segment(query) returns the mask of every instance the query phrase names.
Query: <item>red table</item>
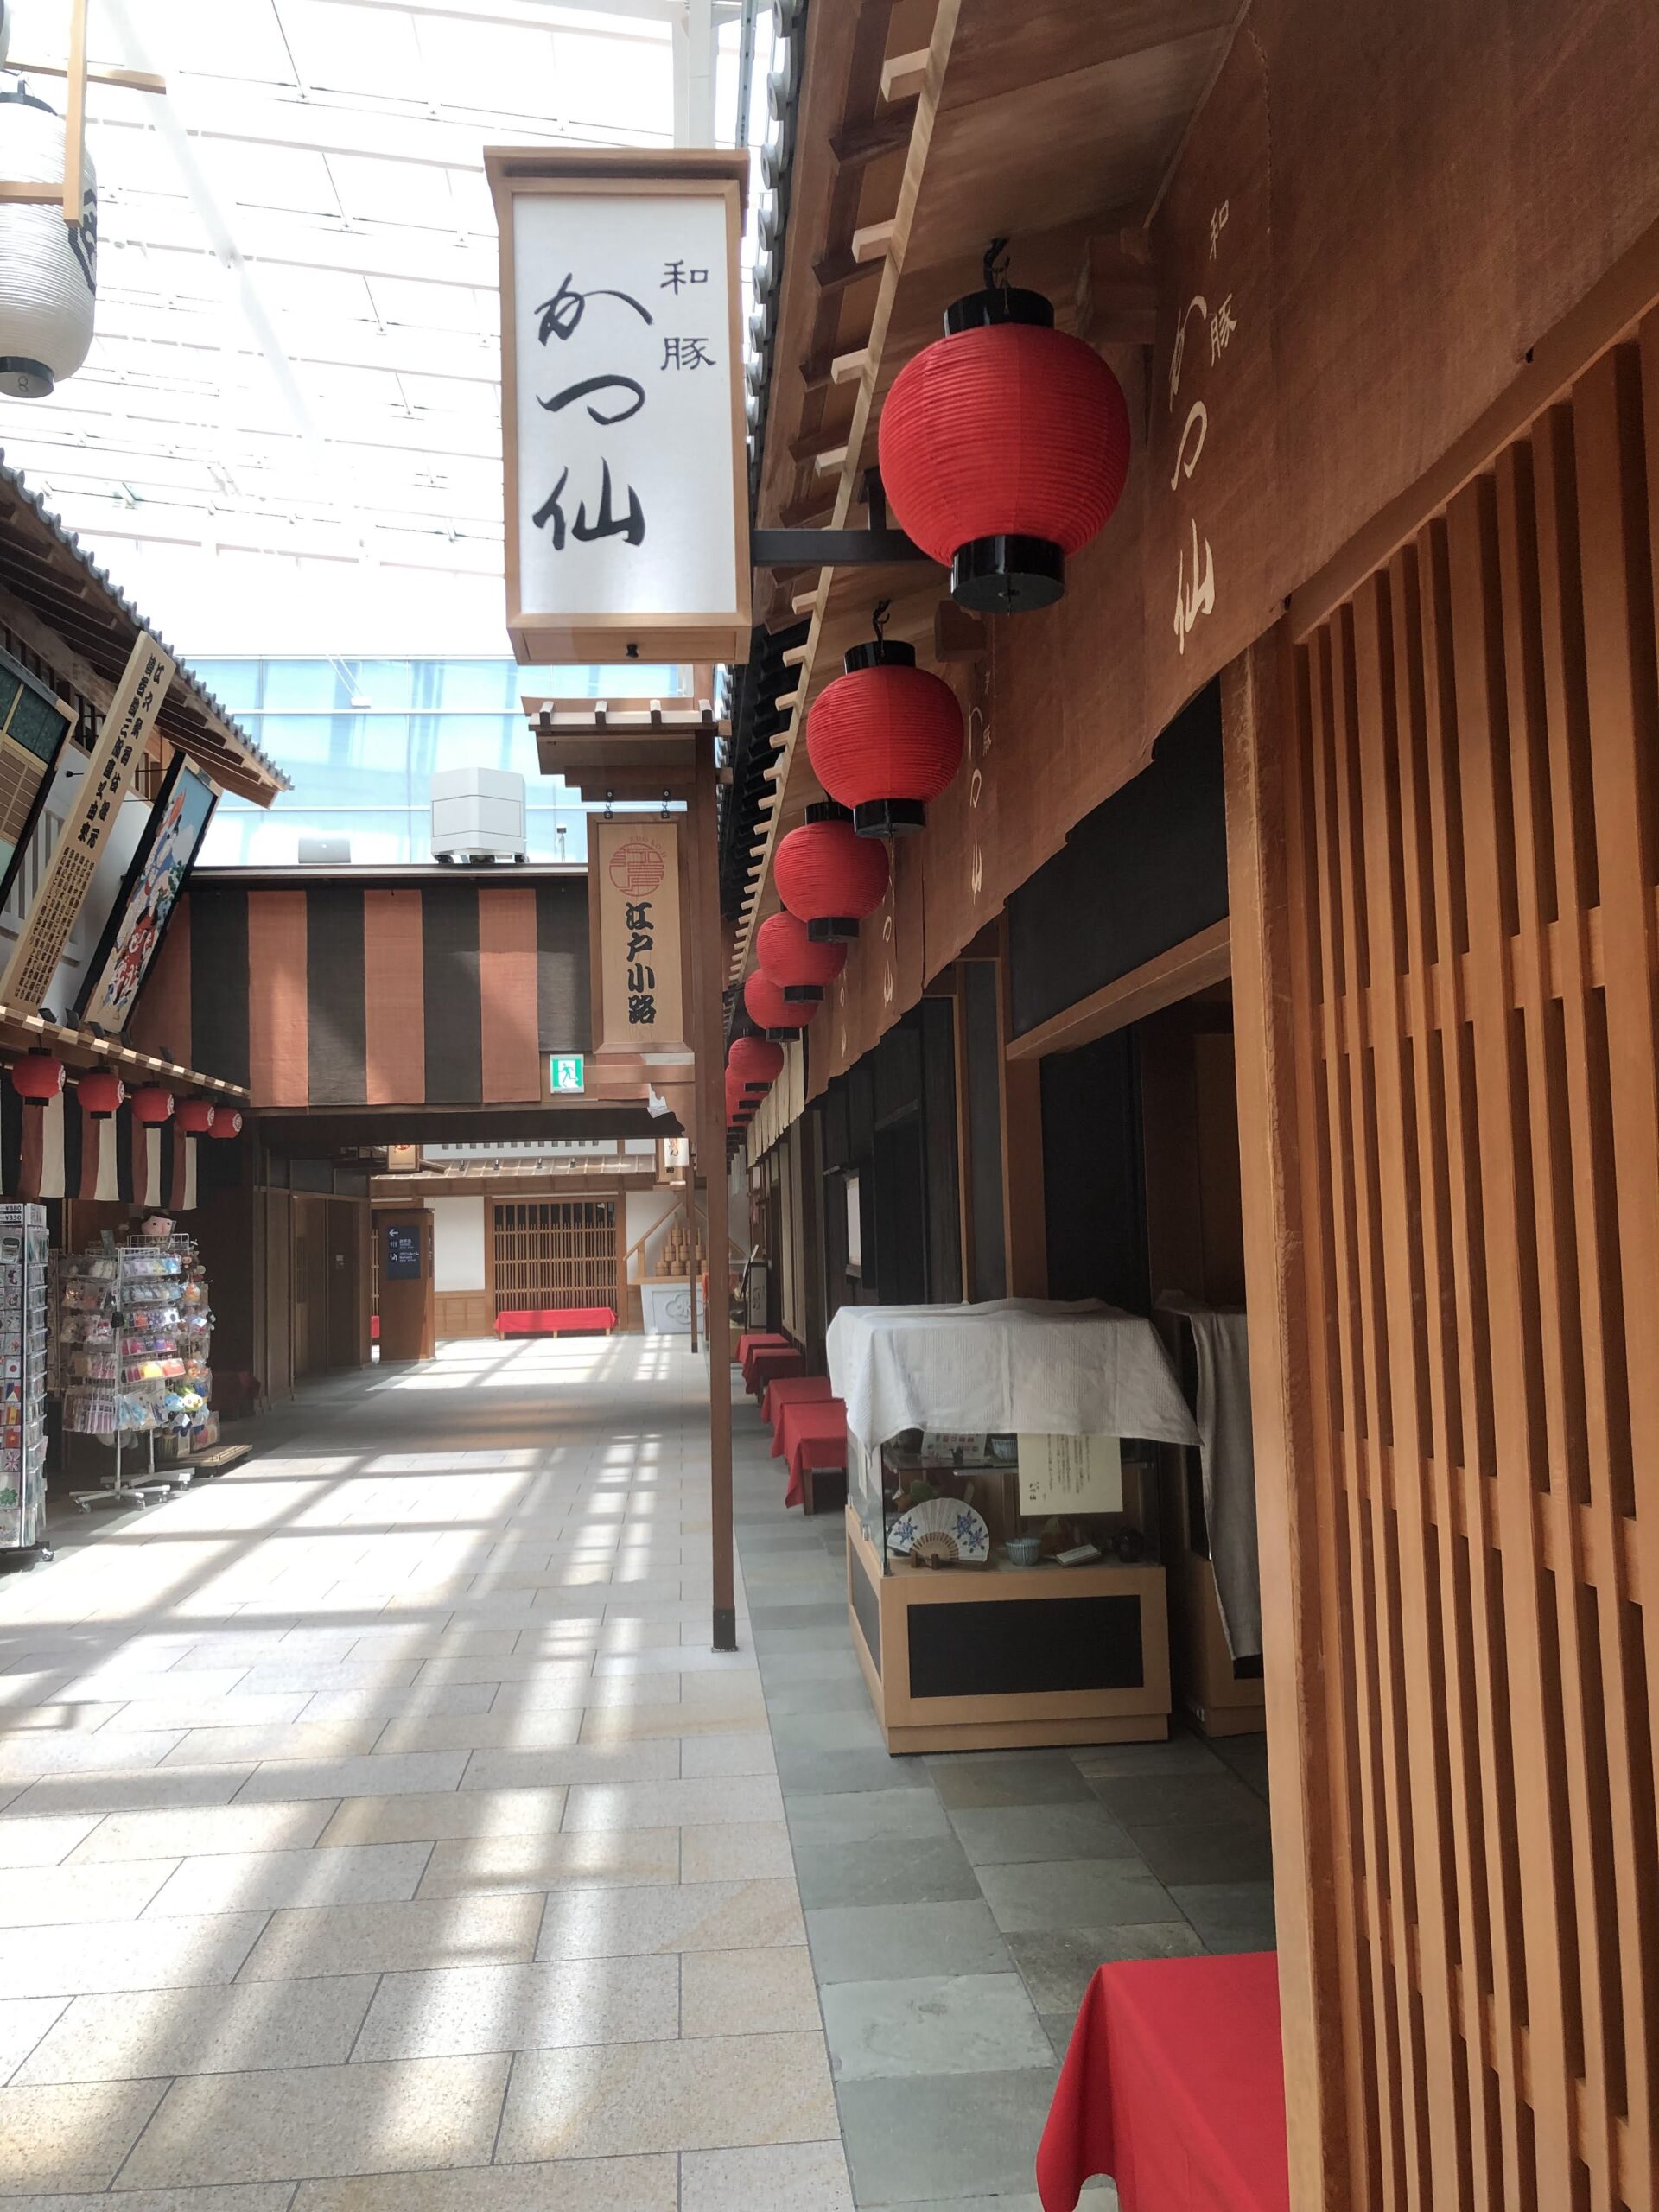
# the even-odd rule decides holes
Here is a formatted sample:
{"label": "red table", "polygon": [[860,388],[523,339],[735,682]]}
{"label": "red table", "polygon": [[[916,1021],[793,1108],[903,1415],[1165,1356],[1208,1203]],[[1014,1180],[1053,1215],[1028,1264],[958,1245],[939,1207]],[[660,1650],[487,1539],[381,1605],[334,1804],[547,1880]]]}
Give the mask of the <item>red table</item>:
{"label": "red table", "polygon": [[782,1417],[784,1408],[791,1403],[828,1400],[833,1394],[831,1385],[827,1376],[779,1376],[768,1383],[761,1405],[762,1418],[772,1427],[772,1457],[780,1456],[783,1451]]}
{"label": "red table", "polygon": [[785,1506],[804,1503],[803,1477],[809,1471],[844,1471],[848,1461],[845,1402],[834,1396],[819,1400],[791,1402],[783,1408],[781,1422],[782,1452],[790,1474]]}
{"label": "red table", "polygon": [[1099,2173],[1114,2178],[1123,2212],[1288,2212],[1289,2198],[1276,1956],[1274,1953],[1119,1962],[1100,1967],[1084,1996],[1039,2151],[1036,2175],[1044,2212],[1073,2212],[1084,2181]]}
{"label": "red table", "polygon": [[804,1371],[804,1354],[787,1343],[772,1345],[756,1346],[751,1352],[745,1372],[749,1393],[758,1400],[763,1400],[768,1385],[779,1378],[799,1376]]}

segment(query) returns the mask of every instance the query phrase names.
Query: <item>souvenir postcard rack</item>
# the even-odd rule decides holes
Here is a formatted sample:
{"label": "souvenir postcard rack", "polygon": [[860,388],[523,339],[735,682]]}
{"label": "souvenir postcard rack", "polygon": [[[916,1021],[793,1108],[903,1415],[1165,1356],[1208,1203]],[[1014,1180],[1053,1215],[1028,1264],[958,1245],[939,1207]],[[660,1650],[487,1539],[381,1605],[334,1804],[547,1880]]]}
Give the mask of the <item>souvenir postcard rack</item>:
{"label": "souvenir postcard rack", "polygon": [[45,1543],[45,1424],[48,1336],[48,1234],[44,1208],[36,1203],[0,1203],[0,1561],[19,1566],[51,1554]]}
{"label": "souvenir postcard rack", "polygon": [[156,1495],[191,1480],[186,1461],[157,1468],[156,1448],[210,1441],[214,1433],[208,1357],[212,1325],[206,1279],[192,1238],[170,1236],[117,1245],[111,1238],[65,1262],[60,1281],[59,1367],[65,1433],[89,1436],[111,1451],[111,1468],[97,1489],[71,1493],[83,1511],[106,1497],[147,1504]]}

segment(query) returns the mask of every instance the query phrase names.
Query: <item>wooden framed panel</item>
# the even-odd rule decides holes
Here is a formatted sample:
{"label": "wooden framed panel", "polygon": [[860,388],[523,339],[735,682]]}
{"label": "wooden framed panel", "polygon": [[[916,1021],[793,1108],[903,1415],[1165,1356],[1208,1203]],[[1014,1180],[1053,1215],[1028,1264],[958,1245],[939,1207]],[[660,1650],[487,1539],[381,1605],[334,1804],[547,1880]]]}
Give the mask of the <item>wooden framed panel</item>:
{"label": "wooden framed panel", "polygon": [[1649,1591],[1659,1586],[1659,1370],[1644,1342],[1659,1301],[1659,1052],[1656,1051],[1659,673],[1652,550],[1659,519],[1659,316],[1649,315],[1312,626],[1257,650],[1229,677],[1228,772],[1268,1708],[1294,2194],[1299,2206],[1651,2208],[1659,2033],[1659,1878],[1652,1737],[1659,1673]]}

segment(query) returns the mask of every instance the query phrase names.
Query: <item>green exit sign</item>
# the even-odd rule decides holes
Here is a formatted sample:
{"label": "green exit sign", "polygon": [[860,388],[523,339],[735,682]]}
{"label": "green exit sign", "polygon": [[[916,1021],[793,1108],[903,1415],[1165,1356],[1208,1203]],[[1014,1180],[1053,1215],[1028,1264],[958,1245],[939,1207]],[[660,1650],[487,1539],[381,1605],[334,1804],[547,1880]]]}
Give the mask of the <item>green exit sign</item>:
{"label": "green exit sign", "polygon": [[553,1094],[581,1094],[584,1089],[584,1057],[580,1054],[556,1054],[550,1056],[550,1082]]}

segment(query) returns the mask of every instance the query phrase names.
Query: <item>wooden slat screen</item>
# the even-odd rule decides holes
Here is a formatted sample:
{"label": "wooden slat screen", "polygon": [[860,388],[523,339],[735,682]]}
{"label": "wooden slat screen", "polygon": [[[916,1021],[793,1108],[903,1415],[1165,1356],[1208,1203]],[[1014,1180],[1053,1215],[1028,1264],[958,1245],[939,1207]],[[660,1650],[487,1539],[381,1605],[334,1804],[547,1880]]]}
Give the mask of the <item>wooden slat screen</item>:
{"label": "wooden slat screen", "polygon": [[[1255,863],[1259,901],[1234,941],[1272,1046],[1277,1000],[1286,1065],[1242,1079],[1242,1108],[1278,1164],[1279,1254],[1302,1287],[1251,1277],[1255,1376],[1283,1386],[1260,1443],[1286,1421],[1263,1535],[1283,1518],[1294,1606],[1274,1609],[1281,1708],[1274,1777],[1296,1793],[1280,1877],[1293,2143],[1304,2202],[1452,2212],[1653,2212],[1659,2033],[1659,1884],[1653,1731],[1658,1681],[1659,1465],[1659,1054],[1656,1054],[1656,899],[1659,879],[1659,666],[1654,586],[1659,518],[1659,317],[1606,356],[1316,630],[1281,647],[1279,728],[1264,739],[1229,704],[1233,858]],[[1323,2180],[1296,2157],[1299,2063],[1323,2104]],[[1277,821],[1243,818],[1272,779],[1246,749],[1284,747]],[[1267,911],[1279,867],[1283,933]]]}
{"label": "wooden slat screen", "polygon": [[497,1201],[493,1207],[493,1287],[495,1312],[608,1306],[614,1313],[617,1305],[616,1205],[613,1200],[592,1201]]}

